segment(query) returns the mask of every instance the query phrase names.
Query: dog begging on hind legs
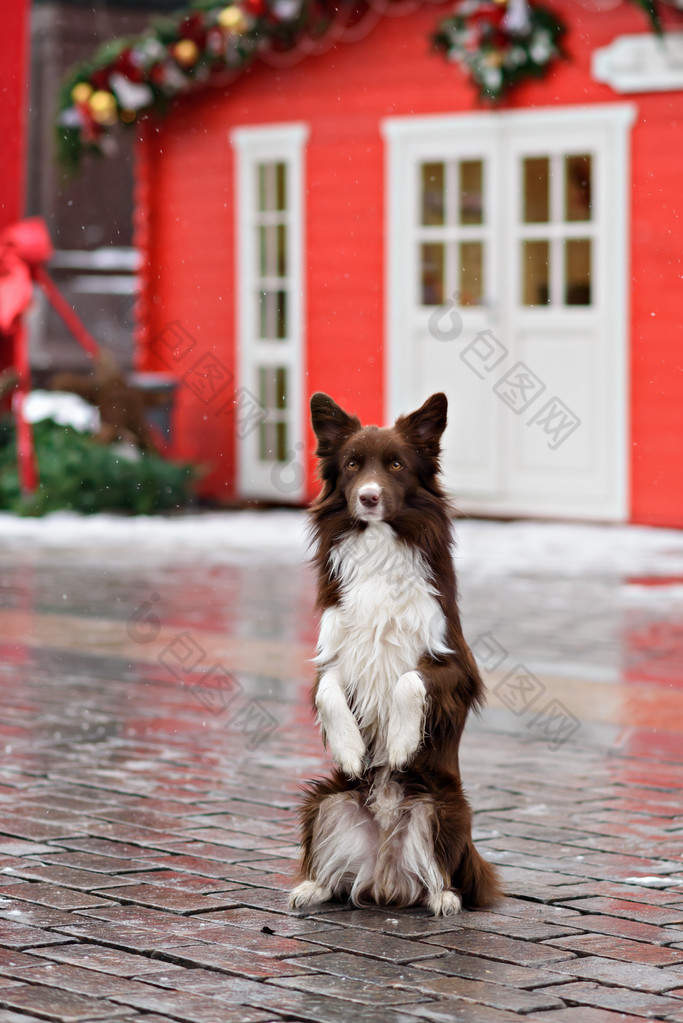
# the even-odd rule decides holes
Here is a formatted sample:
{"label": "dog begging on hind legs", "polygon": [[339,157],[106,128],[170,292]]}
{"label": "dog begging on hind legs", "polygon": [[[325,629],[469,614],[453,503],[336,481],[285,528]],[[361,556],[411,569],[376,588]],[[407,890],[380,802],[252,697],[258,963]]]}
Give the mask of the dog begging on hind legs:
{"label": "dog begging on hind legs", "polygon": [[331,777],[309,784],[301,808],[302,850],[301,881],[289,896],[292,909],[312,906],[334,898],[350,898],[355,905],[428,906],[435,915],[451,915],[466,907],[487,906],[501,893],[495,869],[476,852],[471,835],[471,811],[462,789],[457,753],[468,712],[483,705],[483,684],[460,627],[452,549],[451,513],[439,480],[440,439],[446,425],[447,398],[434,393],[416,412],[399,417],[392,428],[364,427],[325,394],[316,393],[310,401],[322,489],[310,512],[321,616],[313,699],[323,737],[337,766]]}

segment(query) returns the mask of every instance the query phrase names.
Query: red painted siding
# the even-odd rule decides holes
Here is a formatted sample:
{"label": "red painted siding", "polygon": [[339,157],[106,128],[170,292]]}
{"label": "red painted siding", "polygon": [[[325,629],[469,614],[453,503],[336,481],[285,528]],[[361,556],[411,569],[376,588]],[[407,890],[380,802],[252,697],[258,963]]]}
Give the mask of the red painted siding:
{"label": "red painted siding", "polygon": [[[367,421],[384,420],[383,330],[384,154],[379,123],[384,116],[476,110],[473,90],[459,70],[431,52],[428,39],[438,16],[450,7],[429,5],[411,15],[383,19],[366,37],[281,69],[257,66],[226,90],[215,89],[183,101],[147,140],[140,168],[141,236],[150,260],[144,282],[142,363],[159,366],[160,345],[152,340],[170,322],[179,321],[197,341],[192,355],[218,358],[228,372],[234,371],[234,257],[233,164],[228,132],[238,125],[304,121],[311,127],[306,160],[306,271],[307,391],[328,390]],[[679,314],[681,282],[680,236],[682,156],[678,139],[683,120],[683,93],[632,96],[639,110],[633,136],[631,344],[632,520],[683,526],[683,368]],[[518,87],[507,107],[530,107],[623,100],[590,78],[590,53],[621,34],[648,30],[641,13],[626,3],[603,15],[584,10],[572,0],[556,0],[554,6],[571,27],[567,42],[571,60],[558,65],[548,78]],[[212,465],[206,490],[219,498],[234,498],[235,448],[229,417],[216,414],[226,393],[207,403],[193,394],[191,372],[181,388],[178,417],[179,453]],[[316,490],[311,458],[310,493]]]}

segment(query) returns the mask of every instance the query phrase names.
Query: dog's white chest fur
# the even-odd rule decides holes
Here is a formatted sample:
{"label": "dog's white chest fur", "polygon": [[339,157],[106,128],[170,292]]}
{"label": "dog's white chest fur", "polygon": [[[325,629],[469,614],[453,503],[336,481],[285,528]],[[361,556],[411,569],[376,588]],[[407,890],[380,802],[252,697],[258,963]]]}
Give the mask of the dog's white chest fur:
{"label": "dog's white chest fur", "polygon": [[332,551],[329,567],[341,583],[341,602],[323,612],[316,661],[326,671],[333,672],[341,686],[375,764],[386,763],[388,730],[399,677],[414,671],[425,651],[435,655],[446,653],[444,617],[422,555],[397,539],[389,523],[369,523],[364,532],[349,535]]}

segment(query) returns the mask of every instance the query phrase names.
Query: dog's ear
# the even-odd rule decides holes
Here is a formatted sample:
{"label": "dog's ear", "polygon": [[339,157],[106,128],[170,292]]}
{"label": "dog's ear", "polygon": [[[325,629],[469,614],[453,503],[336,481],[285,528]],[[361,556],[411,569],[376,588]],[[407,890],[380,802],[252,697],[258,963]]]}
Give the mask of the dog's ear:
{"label": "dog's ear", "polygon": [[432,454],[438,455],[440,448],[440,439],[447,425],[447,399],[444,393],[439,392],[434,394],[417,410],[408,415],[399,417],[396,422],[396,428],[411,442],[419,449],[426,450]]}
{"label": "dog's ear", "polygon": [[359,419],[346,413],[333,399],[323,392],[315,392],[310,401],[312,426],[318,440],[317,456],[322,458],[334,451],[346,440],[362,427]]}

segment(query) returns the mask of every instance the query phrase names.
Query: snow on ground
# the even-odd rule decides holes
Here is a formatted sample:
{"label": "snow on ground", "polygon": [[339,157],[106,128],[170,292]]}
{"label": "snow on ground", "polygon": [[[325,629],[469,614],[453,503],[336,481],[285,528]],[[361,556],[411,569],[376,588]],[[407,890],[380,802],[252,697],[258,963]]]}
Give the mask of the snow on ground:
{"label": "snow on ground", "polygon": [[[272,562],[294,564],[306,559],[306,514],[300,510],[232,511],[166,517],[158,516],[123,517],[109,514],[82,516],[66,512],[55,513],[42,519],[22,518],[0,513],[0,553],[30,549],[64,551],[77,548],[91,557],[126,557],[147,561],[182,561],[199,559],[220,563],[258,564]],[[639,527],[528,521],[505,522],[469,519],[456,522],[458,570],[489,577],[516,575],[564,577],[608,575],[633,577],[635,587],[640,577],[683,577],[683,531]]]}

